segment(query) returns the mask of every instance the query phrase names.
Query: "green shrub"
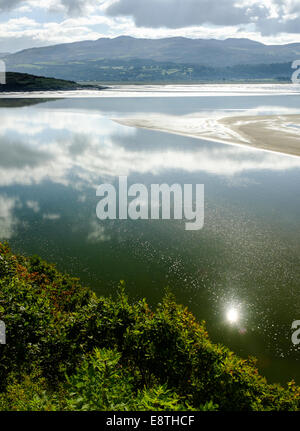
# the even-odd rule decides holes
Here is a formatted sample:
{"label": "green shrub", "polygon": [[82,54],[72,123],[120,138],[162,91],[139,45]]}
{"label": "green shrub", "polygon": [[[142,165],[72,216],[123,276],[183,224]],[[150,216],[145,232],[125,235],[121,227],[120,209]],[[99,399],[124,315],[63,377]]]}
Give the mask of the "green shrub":
{"label": "green shrub", "polygon": [[61,388],[56,388],[56,391],[51,391],[47,385],[47,381],[36,372],[32,375],[18,376],[18,377],[13,374],[9,376],[6,391],[0,395],[0,411],[51,411],[64,410],[65,406],[65,399],[66,395]]}
{"label": "green shrub", "polygon": [[127,371],[122,369],[120,362],[121,355],[117,352],[109,350],[103,350],[95,349],[94,354],[87,358],[76,371],[76,374],[67,379],[70,391],[70,397],[68,401],[68,410],[127,410],[126,406],[130,405],[133,388],[133,377]]}
{"label": "green shrub", "polygon": [[0,345],[0,410],[214,410],[227,411],[300,410],[300,389],[291,381],[286,388],[279,385],[269,385],[264,377],[260,376],[253,360],[240,358],[224,346],[214,344],[210,341],[204,322],[199,323],[187,309],[177,304],[171,294],[167,294],[155,310],[151,310],[144,299],[131,304],[126,296],[123,282],[114,298],[97,298],[93,292],[82,287],[78,280],[59,273],[56,268],[37,257],[27,258],[13,255],[6,244],[0,244],[0,319],[5,321],[7,329],[7,345]]}

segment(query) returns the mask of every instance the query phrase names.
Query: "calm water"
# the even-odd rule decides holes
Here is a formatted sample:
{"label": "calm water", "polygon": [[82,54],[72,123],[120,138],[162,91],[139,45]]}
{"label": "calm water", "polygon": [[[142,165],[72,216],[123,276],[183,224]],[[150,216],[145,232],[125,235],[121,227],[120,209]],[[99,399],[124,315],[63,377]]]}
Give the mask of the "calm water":
{"label": "calm water", "polygon": [[[58,268],[78,276],[101,295],[113,292],[119,280],[126,280],[128,291],[133,298],[144,296],[153,304],[160,301],[165,286],[171,286],[178,301],[189,306],[199,319],[205,320],[212,338],[227,345],[243,356],[253,355],[258,357],[261,371],[272,381],[285,381],[294,378],[300,383],[299,366],[300,352],[291,343],[291,323],[300,318],[299,276],[300,272],[300,159],[158,132],[137,129],[121,126],[110,119],[125,116],[160,114],[184,115],[207,111],[250,110],[260,113],[300,113],[299,96],[264,96],[236,97],[81,99],[0,101],[0,239],[7,239],[15,250],[27,254],[37,254],[57,264]],[[99,200],[94,191],[102,182],[116,182],[119,175],[127,175],[130,183],[205,184],[205,225],[203,231],[185,232],[183,221],[98,221],[95,210]],[[238,311],[239,319],[234,325],[226,317],[230,309]]]}

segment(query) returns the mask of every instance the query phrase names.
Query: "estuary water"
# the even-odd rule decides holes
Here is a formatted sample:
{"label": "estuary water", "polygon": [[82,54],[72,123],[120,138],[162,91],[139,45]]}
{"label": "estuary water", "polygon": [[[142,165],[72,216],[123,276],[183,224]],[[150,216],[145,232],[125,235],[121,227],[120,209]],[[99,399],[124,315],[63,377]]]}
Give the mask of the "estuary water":
{"label": "estuary water", "polygon": [[[0,239],[8,241],[15,251],[29,255],[36,254],[56,264],[59,269],[77,276],[100,295],[113,294],[119,281],[125,280],[129,295],[134,299],[145,297],[154,305],[161,300],[165,287],[170,286],[179,302],[189,307],[199,320],[205,320],[212,340],[223,343],[242,356],[257,356],[260,370],[272,382],[285,382],[294,378],[300,384],[299,362],[300,350],[292,344],[292,322],[300,319],[300,158],[182,136],[120,125],[114,119],[157,116],[174,121],[213,115],[264,114],[300,114],[300,96],[296,94],[242,94],[222,96],[204,94],[191,97],[186,95],[135,97],[108,97],[80,98],[0,99]],[[96,189],[102,183],[117,184],[119,176],[128,176],[128,184],[205,184],[205,227],[199,231],[185,231],[185,220],[130,220],[98,221],[96,214],[97,198]]]}

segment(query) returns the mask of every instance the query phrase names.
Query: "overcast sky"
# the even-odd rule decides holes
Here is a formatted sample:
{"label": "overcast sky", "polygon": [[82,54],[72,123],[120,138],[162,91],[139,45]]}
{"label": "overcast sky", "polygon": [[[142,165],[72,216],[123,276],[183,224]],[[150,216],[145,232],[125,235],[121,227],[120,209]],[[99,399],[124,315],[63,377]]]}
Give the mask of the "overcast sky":
{"label": "overcast sky", "polygon": [[211,38],[224,39],[230,37],[246,37],[269,44],[274,43],[279,44],[295,42],[300,42],[300,0],[142,0],[0,0],[0,52],[12,52],[25,48],[104,37],[115,37],[121,35],[152,38],[176,36],[182,36],[194,38]]}

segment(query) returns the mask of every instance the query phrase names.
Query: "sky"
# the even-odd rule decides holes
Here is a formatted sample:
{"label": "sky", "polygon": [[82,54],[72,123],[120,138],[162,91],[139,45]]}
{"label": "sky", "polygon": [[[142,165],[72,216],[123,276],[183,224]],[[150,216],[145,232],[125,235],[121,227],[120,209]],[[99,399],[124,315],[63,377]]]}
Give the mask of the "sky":
{"label": "sky", "polygon": [[86,40],[95,40],[102,37],[114,37],[125,35],[136,37],[155,38],[178,36],[194,38],[207,38],[224,39],[233,37],[242,38],[248,38],[268,44],[279,44],[300,42],[300,0],[231,0],[0,0],[0,52],[14,52],[28,48]]}

